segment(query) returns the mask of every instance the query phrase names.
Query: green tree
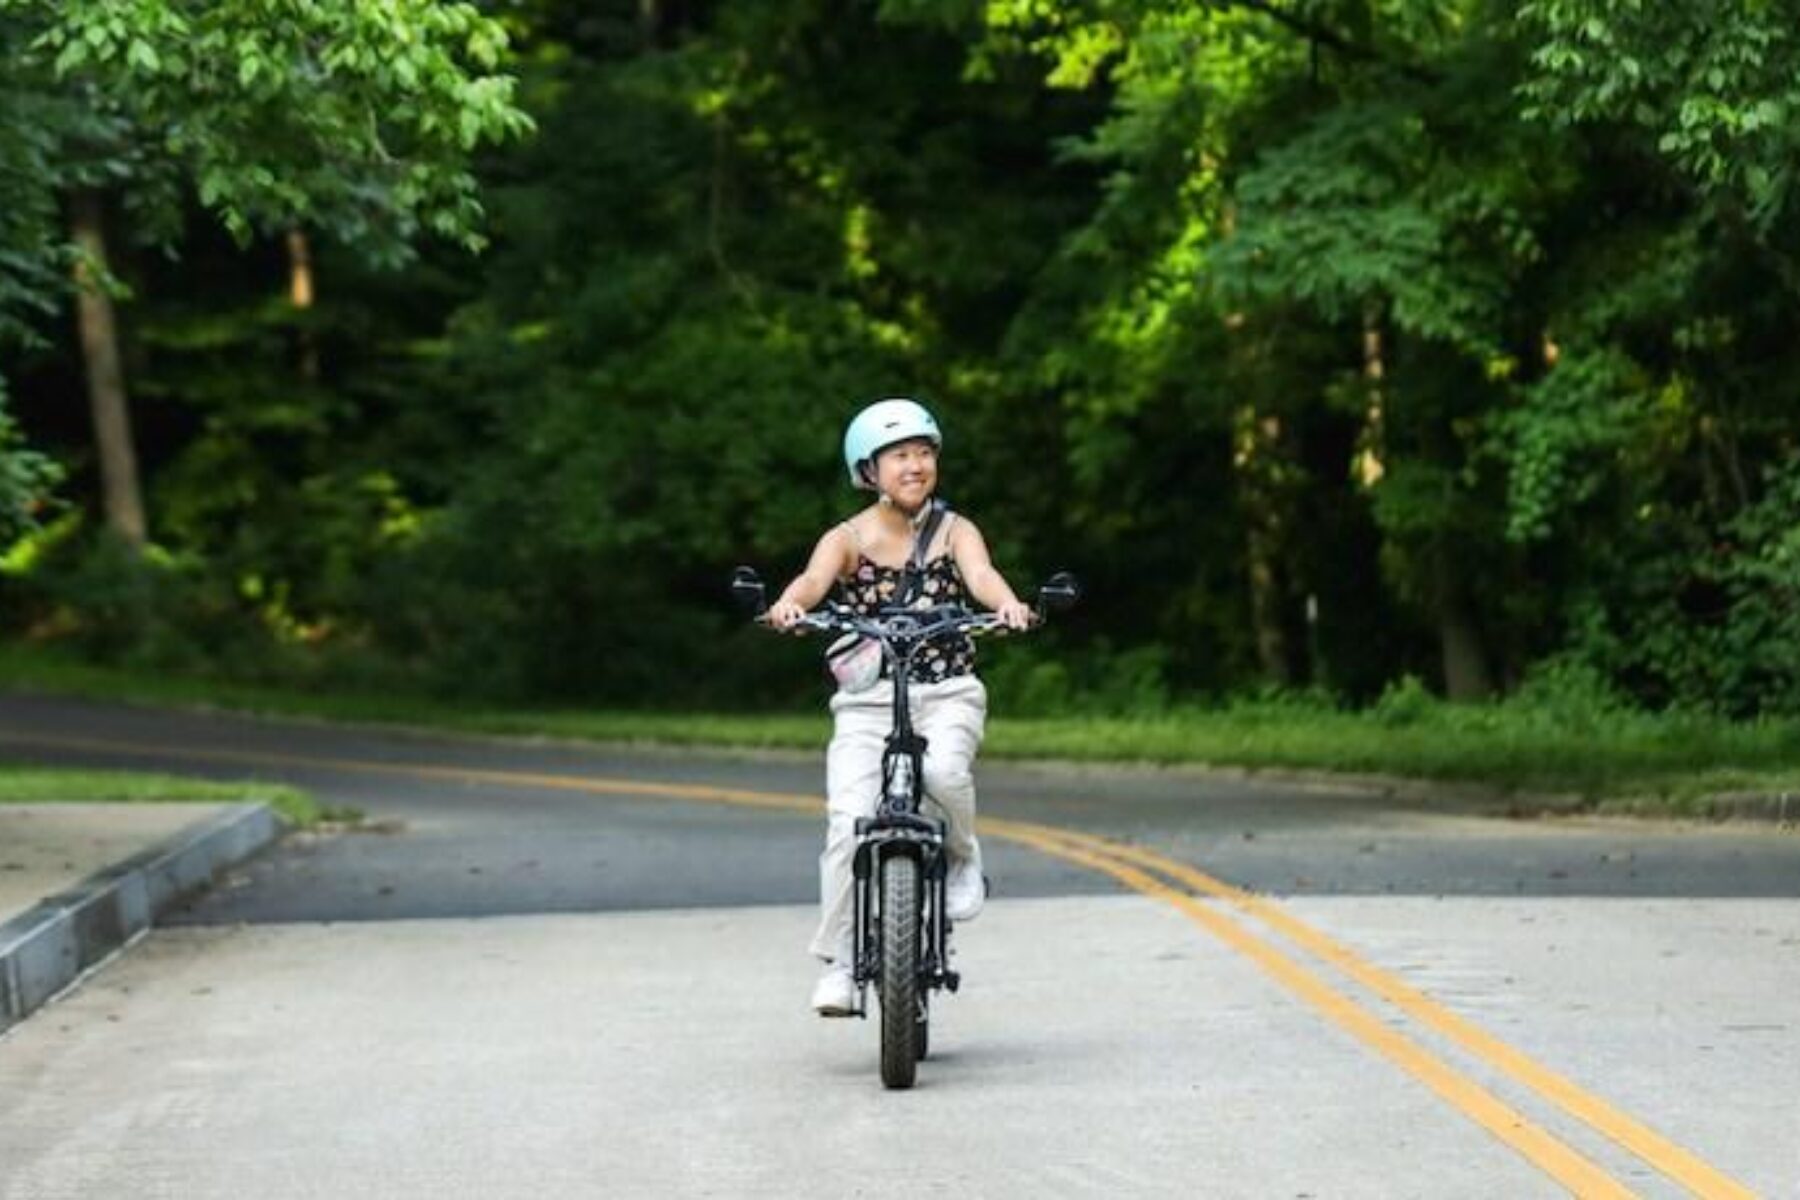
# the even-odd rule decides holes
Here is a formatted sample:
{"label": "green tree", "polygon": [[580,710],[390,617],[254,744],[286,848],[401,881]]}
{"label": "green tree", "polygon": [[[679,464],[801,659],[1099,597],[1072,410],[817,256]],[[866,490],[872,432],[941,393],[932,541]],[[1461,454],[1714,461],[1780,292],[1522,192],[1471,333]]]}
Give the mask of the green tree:
{"label": "green tree", "polygon": [[[108,269],[106,192],[123,194],[139,235],[170,243],[188,188],[239,240],[311,226],[382,261],[402,262],[416,238],[430,233],[478,248],[480,210],[469,159],[478,146],[520,135],[530,122],[512,100],[513,80],[498,70],[507,39],[500,25],[468,4],[339,2],[301,5],[187,0],[137,0],[133,3],[3,0],[0,16],[11,33],[6,73],[44,96],[67,96],[108,120],[98,137],[72,138],[43,151],[68,165],[32,182],[68,191],[72,240],[79,253],[78,304],[110,524],[134,545],[146,537]],[[9,272],[30,286],[33,265]]]}
{"label": "green tree", "polygon": [[1550,318],[1561,360],[1501,423],[1514,464],[1512,535],[1555,563],[1573,616],[1569,652],[1589,659],[1649,698],[1749,712],[1792,704],[1763,666],[1792,642],[1779,615],[1790,602],[1782,513],[1789,511],[1797,367],[1794,338],[1800,292],[1793,224],[1794,110],[1800,55],[1792,4],[1641,6],[1598,0],[1545,0],[1520,10],[1534,49],[1521,89],[1534,121],[1577,139],[1588,170],[1581,189],[1593,212],[1549,274]]}
{"label": "green tree", "polygon": [[[720,581],[738,560],[785,571],[854,501],[833,461],[842,420],[874,394],[915,392],[943,410],[950,498],[981,517],[1009,571],[1071,565],[1091,580],[1090,601],[1046,636],[995,653],[995,687],[1050,708],[1078,700],[1145,709],[1174,694],[1313,683],[1365,698],[1410,673],[1474,697],[1577,660],[1643,700],[1754,712],[1792,709],[1794,468],[1800,395],[1790,160],[1793,21],[1783,4],[1660,9],[1611,0],[1332,0],[1303,4],[1153,0],[722,0],[707,5],[536,0],[503,9],[538,138],[458,160],[480,181],[495,247],[475,263],[396,207],[377,155],[334,175],[307,156],[339,133],[171,78],[139,99],[105,92],[108,72],[160,72],[128,44],[57,78],[45,20],[0,22],[12,59],[35,43],[40,68],[0,83],[39,117],[0,121],[0,149],[32,185],[0,213],[0,239],[37,268],[0,275],[0,310],[26,321],[89,255],[40,251],[82,187],[100,189],[132,291],[130,348],[160,540],[194,592],[179,628],[213,662],[233,654],[215,631],[249,615],[246,662],[374,663],[456,688],[638,700],[770,702],[773,678],[810,691],[795,644],[734,629]],[[15,409],[34,432],[64,371],[15,387]],[[206,145],[250,147],[250,159],[169,142],[166,122],[187,111]],[[80,5],[86,27],[164,8]],[[243,25],[234,32],[285,63],[283,33]],[[266,70],[233,62],[226,91],[252,93]],[[147,234],[183,249],[179,264],[132,250]],[[424,251],[395,274],[374,266],[418,238]],[[374,178],[368,209],[336,184]],[[404,236],[360,238],[357,219]]]}
{"label": "green tree", "polygon": [[1645,5],[1626,0],[1535,0],[1521,7],[1521,18],[1537,39],[1531,60],[1536,72],[1523,83],[1535,115],[1550,123],[1572,127],[1614,123],[1637,133],[1727,220],[1745,222],[1761,235],[1775,232],[1796,201],[1794,166],[1800,138],[1794,117],[1800,105],[1800,10],[1783,1],[1746,4],[1717,0],[1677,5]]}
{"label": "green tree", "polygon": [[3,382],[0,380],[0,552],[38,525],[49,491],[61,478],[61,469],[48,458],[26,446],[7,408]]}

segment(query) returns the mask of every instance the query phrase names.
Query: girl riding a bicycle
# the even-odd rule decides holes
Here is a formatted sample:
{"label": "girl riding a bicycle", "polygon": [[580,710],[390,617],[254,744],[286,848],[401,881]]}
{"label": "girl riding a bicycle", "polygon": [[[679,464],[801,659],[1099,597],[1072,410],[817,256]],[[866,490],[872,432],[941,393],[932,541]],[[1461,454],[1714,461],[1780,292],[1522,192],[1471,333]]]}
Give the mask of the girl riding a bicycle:
{"label": "girl riding a bicycle", "polygon": [[[994,611],[1009,629],[1026,629],[1033,616],[993,564],[983,534],[972,521],[934,506],[942,437],[937,421],[921,404],[898,397],[869,405],[850,422],[843,439],[843,458],[853,487],[876,493],[876,502],[822,534],[807,564],[768,609],[768,622],[777,629],[790,629],[829,594],[861,615],[874,616],[895,605],[922,607],[976,602]],[[841,685],[830,701],[835,727],[827,755],[828,831],[820,861],[821,919],[810,948],[826,965],[812,996],[813,1009],[828,1017],[856,1013],[856,987],[852,974],[852,867],[856,820],[873,815],[880,796],[883,748],[892,723],[893,679],[882,677],[867,686]],[[924,790],[946,816],[946,915],[954,921],[973,919],[984,903],[986,887],[975,829],[973,763],[985,729],[986,690],[974,671],[974,643],[960,634],[929,646],[913,660],[908,682],[916,731],[928,740],[922,768]]]}

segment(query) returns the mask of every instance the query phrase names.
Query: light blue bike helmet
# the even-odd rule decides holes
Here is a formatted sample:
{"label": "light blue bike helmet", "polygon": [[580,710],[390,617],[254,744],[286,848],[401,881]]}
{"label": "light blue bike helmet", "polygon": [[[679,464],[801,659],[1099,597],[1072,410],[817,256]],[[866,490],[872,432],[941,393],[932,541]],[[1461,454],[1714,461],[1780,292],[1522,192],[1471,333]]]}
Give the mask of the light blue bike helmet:
{"label": "light blue bike helmet", "polygon": [[889,398],[870,404],[855,416],[846,429],[843,442],[844,460],[853,486],[865,490],[876,490],[873,484],[864,478],[862,470],[882,450],[903,441],[922,437],[941,449],[942,435],[937,422],[930,412],[916,401],[905,398]]}

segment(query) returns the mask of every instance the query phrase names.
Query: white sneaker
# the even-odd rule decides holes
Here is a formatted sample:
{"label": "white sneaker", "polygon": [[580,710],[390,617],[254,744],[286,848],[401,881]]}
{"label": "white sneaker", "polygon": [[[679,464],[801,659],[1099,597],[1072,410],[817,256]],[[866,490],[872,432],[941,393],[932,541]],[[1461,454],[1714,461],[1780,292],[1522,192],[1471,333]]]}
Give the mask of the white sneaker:
{"label": "white sneaker", "polygon": [[946,881],[946,914],[952,922],[973,920],[981,911],[986,898],[987,884],[982,868],[981,856],[977,853],[964,859],[951,861]]}
{"label": "white sneaker", "polygon": [[849,965],[832,962],[827,964],[813,990],[811,1002],[812,1008],[822,1017],[846,1017],[856,1015],[856,987]]}

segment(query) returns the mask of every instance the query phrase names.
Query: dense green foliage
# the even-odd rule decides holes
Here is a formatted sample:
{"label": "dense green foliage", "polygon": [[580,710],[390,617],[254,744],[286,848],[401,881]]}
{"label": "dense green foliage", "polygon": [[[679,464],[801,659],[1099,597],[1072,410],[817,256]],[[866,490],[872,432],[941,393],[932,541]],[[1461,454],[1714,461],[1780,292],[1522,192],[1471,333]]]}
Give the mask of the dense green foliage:
{"label": "dense green foliage", "polygon": [[[512,103],[515,79],[495,69],[507,43],[503,27],[470,4],[415,0],[312,0],[300,4],[259,0],[0,0],[0,48],[10,104],[0,130],[18,213],[3,231],[44,234],[53,191],[73,187],[117,189],[130,210],[136,236],[168,243],[178,240],[184,207],[194,204],[217,215],[238,241],[300,225],[317,226],[385,261],[402,261],[421,228],[478,248],[480,210],[466,156],[479,145],[503,140],[529,129],[529,118]],[[19,289],[34,283],[31,251],[16,241],[4,288]]]}
{"label": "dense green foliage", "polygon": [[[1800,446],[1795,154],[1800,8],[1790,1],[1655,7],[1615,0],[1328,0],[1306,4],[1156,0],[720,0],[464,5],[88,4],[45,6],[0,2],[3,53],[51,55],[44,73],[5,83],[51,111],[81,87],[129,133],[107,143],[123,217],[180,259],[134,253],[120,274],[157,552],[125,556],[74,519],[33,535],[0,600],[0,619],[114,659],[255,677],[396,683],[499,698],[576,698],[613,704],[769,705],[816,694],[810,647],[760,636],[726,606],[722,581],[737,561],[782,576],[853,503],[834,455],[841,424],[865,400],[897,392],[926,398],[947,425],[944,491],[980,521],[1015,584],[1062,566],[1086,577],[1089,603],[1044,637],[992,650],[989,677],[1015,711],[1153,713],[1185,698],[1275,686],[1373,701],[1409,675],[1466,698],[1576,674],[1638,703],[1741,715],[1800,713]],[[0,314],[51,339],[9,366],[23,428],[70,467],[72,499],[92,489],[69,339],[38,310],[63,268],[48,251],[0,257]],[[0,150],[38,188],[0,216],[0,256],[55,219],[43,197],[92,180],[71,148],[96,139],[44,135],[6,108]],[[318,304],[285,300],[281,232],[296,222],[317,231]],[[393,58],[357,49],[402,27],[458,54]],[[435,165],[429,183],[382,173],[390,144]],[[371,142],[352,116],[372,94],[392,128]],[[333,81],[319,104],[288,104],[300,79]],[[181,55],[238,63],[222,84]],[[505,27],[518,83],[494,73]],[[401,271],[375,268],[435,231]],[[387,31],[340,18],[393,10]]]}
{"label": "dense green foliage", "polygon": [[61,478],[60,468],[43,454],[24,445],[16,423],[7,409],[4,389],[0,386],[0,546],[14,542],[39,528],[48,493]]}

